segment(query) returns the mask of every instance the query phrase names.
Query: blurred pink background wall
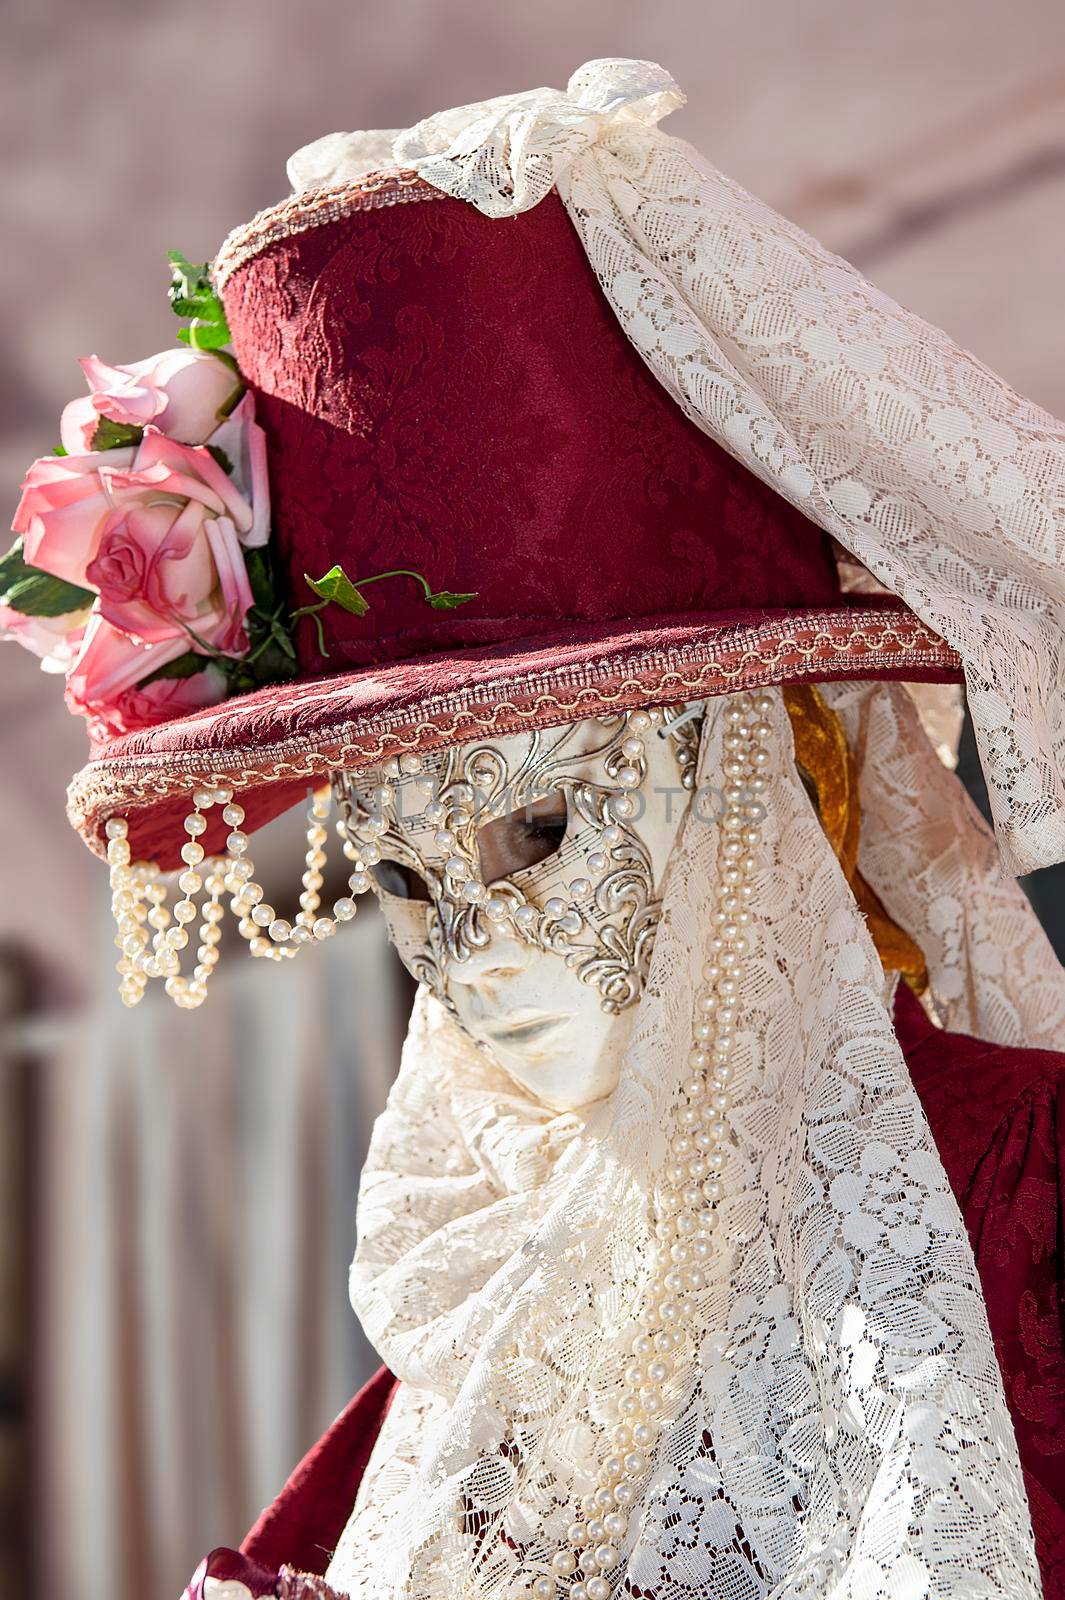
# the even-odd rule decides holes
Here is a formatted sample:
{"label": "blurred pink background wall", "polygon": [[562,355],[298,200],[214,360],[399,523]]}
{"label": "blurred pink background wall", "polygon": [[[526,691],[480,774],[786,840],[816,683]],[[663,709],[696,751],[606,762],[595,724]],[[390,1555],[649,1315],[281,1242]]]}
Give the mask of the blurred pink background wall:
{"label": "blurred pink background wall", "polygon": [[[54,443],[60,406],[78,390],[77,354],[129,361],[172,341],[165,250],[209,257],[228,228],[285,194],[284,161],[293,148],[335,128],[402,125],[443,106],[566,78],[585,59],[606,54],[654,57],[674,72],[691,101],[668,125],[1051,409],[1065,413],[1061,302],[1065,228],[1065,10],[1059,0],[790,0],[532,0],[524,6],[475,0],[298,0],[150,6],[130,0],[8,0],[0,65],[5,246],[0,255],[0,463],[12,507],[23,466]],[[35,976],[15,983],[0,1058],[0,1160],[7,1222],[0,1257],[0,1449],[7,1566],[30,1593],[85,1600],[174,1592],[203,1548],[238,1535],[283,1468],[325,1423],[369,1358],[348,1340],[343,1282],[362,1141],[394,1063],[400,1005],[368,944],[338,940],[322,977],[246,975],[198,1018],[154,1013],[125,1032],[104,995],[111,968],[104,874],[64,824],[63,786],[82,755],[82,731],[28,655],[4,646],[0,679],[2,872],[0,955],[33,959]],[[280,1032],[264,1024],[276,1006],[300,1025]],[[276,857],[292,862],[292,833],[280,829]],[[326,1137],[341,1106],[344,1137]]]}

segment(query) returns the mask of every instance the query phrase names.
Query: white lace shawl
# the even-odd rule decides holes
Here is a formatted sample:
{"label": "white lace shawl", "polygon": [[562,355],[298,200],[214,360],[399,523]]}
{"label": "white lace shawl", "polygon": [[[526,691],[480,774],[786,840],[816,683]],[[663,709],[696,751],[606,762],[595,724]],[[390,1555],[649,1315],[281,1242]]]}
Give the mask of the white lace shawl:
{"label": "white lace shawl", "polygon": [[441,112],[405,131],[331,135],[293,156],[289,173],[297,189],[354,177],[377,165],[413,166],[426,181],[498,218],[531,207],[556,186],[606,294],[632,344],[692,420],[838,541],[959,652],[1004,862],[1019,872],[1065,859],[1065,654],[1063,650],[1065,446],[1061,424],[1012,390],[940,331],[891,301],[846,263],[721,174],[686,143],[662,135],[654,124],[685,100],[671,76],[652,62],[600,59],[578,69],[564,91],[542,88]]}
{"label": "white lace shawl", "polygon": [[[1019,1463],[970,1244],[895,1037],[878,954],[794,769],[790,724],[779,697],[772,716],[778,755],[769,793],[764,866],[757,877],[755,946],[742,987],[732,1147],[709,1286],[698,1295],[699,1363],[678,1397],[613,1583],[662,1600],[1035,1600],[1040,1590]],[[620,1392],[633,1313],[639,1304],[668,1118],[684,1071],[716,875],[715,830],[688,817],[669,868],[650,977],[617,1091],[593,1119],[551,1113],[512,1086],[424,993],[419,1000],[398,1081],[375,1131],[361,1189],[351,1298],[373,1342],[403,1383],[327,1576],[359,1600],[502,1600],[523,1577],[544,1569],[604,1451],[603,1428]],[[830,691],[866,763],[864,872],[927,950],[935,1006],[952,1022],[1010,1042],[1042,1043],[1061,1024],[1065,983],[1018,885],[1002,878],[990,834],[936,758],[900,685],[841,685]],[[700,757],[704,780],[721,770],[719,702],[710,702]]]}

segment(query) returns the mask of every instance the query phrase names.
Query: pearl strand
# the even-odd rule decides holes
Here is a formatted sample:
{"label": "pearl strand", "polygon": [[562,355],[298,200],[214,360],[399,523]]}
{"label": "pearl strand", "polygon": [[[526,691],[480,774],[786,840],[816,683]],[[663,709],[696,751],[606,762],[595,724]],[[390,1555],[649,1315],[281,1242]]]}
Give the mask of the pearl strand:
{"label": "pearl strand", "polygon": [[[246,813],[227,786],[202,787],[193,792],[193,808],[183,823],[188,838],[180,853],[185,867],[177,881],[182,898],[169,911],[164,876],[153,863],[132,863],[126,819],[112,818],[105,827],[119,958],[120,996],[126,1006],[139,1004],[151,978],[163,979],[166,994],[182,1008],[195,1008],[205,1001],[209,977],[218,962],[224,892],[230,893],[229,905],[253,956],[281,960],[294,956],[304,945],[322,941],[357,913],[354,899],[344,895],[334,903],[331,916],[320,913],[331,790],[327,786],[313,795],[308,813],[307,846],[299,911],[292,923],[278,917],[255,879],[248,838],[241,828]],[[208,857],[199,839],[208,827],[207,812],[218,805],[229,830],[225,857]],[[196,919],[195,895],[206,890],[195,968],[190,978],[180,974],[179,952],[189,944],[187,925]],[[353,873],[348,881],[353,893],[370,887],[366,874]]]}
{"label": "pearl strand", "polygon": [[634,1332],[609,1453],[601,1465],[595,1490],[585,1497],[562,1545],[551,1558],[549,1571],[517,1582],[514,1597],[554,1600],[561,1592],[570,1600],[612,1600],[606,1573],[618,1563],[633,1507],[650,1466],[650,1453],[664,1423],[668,1387],[679,1388],[685,1373],[677,1359],[691,1340],[685,1324],[695,1309],[695,1297],[707,1284],[703,1263],[711,1259],[731,1132],[727,1118],[731,1107],[732,1053],[736,1034],[737,1004],[749,954],[753,876],[759,864],[771,727],[765,719],[773,704],[772,696],[740,694],[726,705],[723,741],[724,808],[718,842],[718,894],[700,987],[695,1002],[687,1077],[676,1113],[664,1183],[658,1194],[652,1278]]}
{"label": "pearl strand", "polygon": [[[349,796],[338,790],[342,805],[342,815],[337,819],[336,830],[341,840],[344,855],[354,866],[347,883],[353,896],[369,891],[371,887],[371,869],[381,861],[380,836],[388,831],[389,824],[385,813],[396,799],[395,783],[406,777],[414,777],[422,773],[422,759],[416,753],[408,752],[399,757],[390,758],[382,767],[380,779],[373,788],[376,811],[353,810]],[[436,801],[426,808],[427,812],[434,807],[442,813],[444,808]]]}
{"label": "pearl strand", "polygon": [[[151,978],[164,979],[166,993],[179,1005],[191,1009],[206,997],[206,981],[218,958],[216,947],[220,936],[217,924],[221,920],[222,862],[210,858],[202,874],[193,869],[205,860],[201,844],[192,839],[181,850],[187,867],[178,881],[183,897],[174,907],[173,919],[166,905],[166,888],[158,868],[148,863],[131,864],[127,822],[123,819],[111,819],[106,826],[113,906],[117,929],[115,942],[123,952],[118,963],[120,997],[128,1007],[140,1002]],[[206,883],[207,890],[196,965],[191,979],[180,974],[179,952],[190,942],[186,924],[195,920],[196,912],[192,896]]]}
{"label": "pearl strand", "polygon": [[115,944],[121,952],[116,968],[120,978],[119,993],[124,1003],[130,1007],[139,1001],[148,982],[147,949],[149,943],[147,893],[150,870],[143,864],[131,865],[131,853],[127,838],[127,825],[123,819],[112,819],[106,826],[107,848],[112,896],[112,911],[116,925]]}

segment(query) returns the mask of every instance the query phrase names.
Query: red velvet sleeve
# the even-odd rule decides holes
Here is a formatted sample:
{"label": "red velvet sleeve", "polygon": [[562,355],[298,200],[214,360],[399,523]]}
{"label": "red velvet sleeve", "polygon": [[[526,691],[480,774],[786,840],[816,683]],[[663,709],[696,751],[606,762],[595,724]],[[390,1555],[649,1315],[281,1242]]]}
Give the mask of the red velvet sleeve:
{"label": "red velvet sleeve", "polygon": [[294,1470],[277,1498],[265,1509],[237,1551],[218,1548],[201,1563],[187,1589],[183,1600],[202,1600],[205,1578],[241,1581],[254,1597],[268,1597],[272,1600],[332,1600],[333,1592],[320,1581],[352,1510],[359,1484],[397,1386],[392,1374],[382,1367],[355,1397]]}
{"label": "red velvet sleeve", "polygon": [[935,1028],[910,992],[901,986],[896,1008],[897,1032],[947,1174],[960,1205],[973,1247],[1024,1472],[1047,1600],[1065,1600],[1065,1053],[1001,1047]]}
{"label": "red velvet sleeve", "polygon": [[397,1385],[391,1373],[382,1367],[355,1397],[294,1470],[278,1498],[264,1510],[240,1546],[242,1554],[265,1567],[290,1565],[312,1574],[323,1574],[350,1515],[359,1485]]}

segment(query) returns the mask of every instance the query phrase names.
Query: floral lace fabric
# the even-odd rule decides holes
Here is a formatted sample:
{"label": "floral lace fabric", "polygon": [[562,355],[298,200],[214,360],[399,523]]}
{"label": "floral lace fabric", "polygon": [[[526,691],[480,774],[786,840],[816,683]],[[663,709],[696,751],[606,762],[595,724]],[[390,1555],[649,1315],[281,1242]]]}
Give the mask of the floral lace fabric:
{"label": "floral lace fabric", "polygon": [[849,744],[859,759],[859,792],[862,821],[858,865],[895,921],[917,941],[928,963],[933,1010],[942,1027],[995,1043],[1055,1050],[1065,1041],[1065,973],[1020,884],[1003,872],[994,836],[961,783],[938,759],[923,729],[910,693],[899,684],[822,684],[821,693],[843,721]]}
{"label": "floral lace fabric", "polygon": [[[733,1129],[716,1256],[697,1302],[698,1358],[679,1389],[611,1587],[653,1600],[755,1600],[1037,1597],[1040,1591],[1017,1451],[967,1232],[897,1042],[877,953],[793,766],[789,720],[780,702],[772,713],[778,753],[769,795],[764,864],[756,881],[756,945],[742,986]],[[602,1456],[643,1286],[670,1109],[685,1071],[691,1015],[708,933],[716,869],[715,830],[688,817],[670,865],[650,977],[617,1091],[589,1117],[553,1114],[515,1089],[424,994],[419,1001],[396,1087],[375,1132],[362,1185],[351,1297],[372,1340],[402,1383],[326,1581],[353,1596],[496,1598],[545,1568]],[[1011,1037],[1034,1037],[1051,1024],[1055,1003],[1035,927],[1009,899],[940,915],[933,892],[924,926],[942,932],[929,956],[937,1002]],[[843,715],[894,723],[887,768],[901,785],[929,779],[913,748],[935,760],[900,692],[856,689]],[[972,824],[961,853],[924,860],[919,829],[908,862],[900,835],[879,859],[880,875],[924,866],[946,902],[983,874],[989,838]],[[998,971],[984,945],[1000,936],[1005,916],[1043,988],[1031,1006],[1004,1010],[995,994],[1022,971],[1024,954],[1011,951],[1009,973]],[[699,762],[707,780],[720,769],[722,720],[710,703]]]}
{"label": "floral lace fabric", "polygon": [[664,386],[693,421],[842,545],[959,652],[1003,858],[1017,872],[1065,859],[1065,569],[1064,565],[1065,441],[1060,423],[1018,395],[941,332],[891,301],[848,265],[720,173],[687,144],[661,134],[654,124],[684,99],[668,72],[648,61],[601,60],[578,69],[565,90],[539,89],[442,112],[397,135],[334,135],[294,156],[289,171],[297,187],[358,176],[390,147],[393,161],[493,217],[516,214],[556,188],[624,331]]}
{"label": "floral lace fabric", "polygon": [[1065,1331],[1061,1316],[1065,1253],[1059,1221],[1065,1182],[1065,1057],[1061,1053],[989,1043],[961,1034],[945,1034],[933,1025],[907,990],[896,996],[896,1023],[911,1075],[925,1108],[953,1190],[961,1204],[983,1284],[988,1314],[1021,1459],[1046,1600],[1060,1600],[1065,1593]]}

